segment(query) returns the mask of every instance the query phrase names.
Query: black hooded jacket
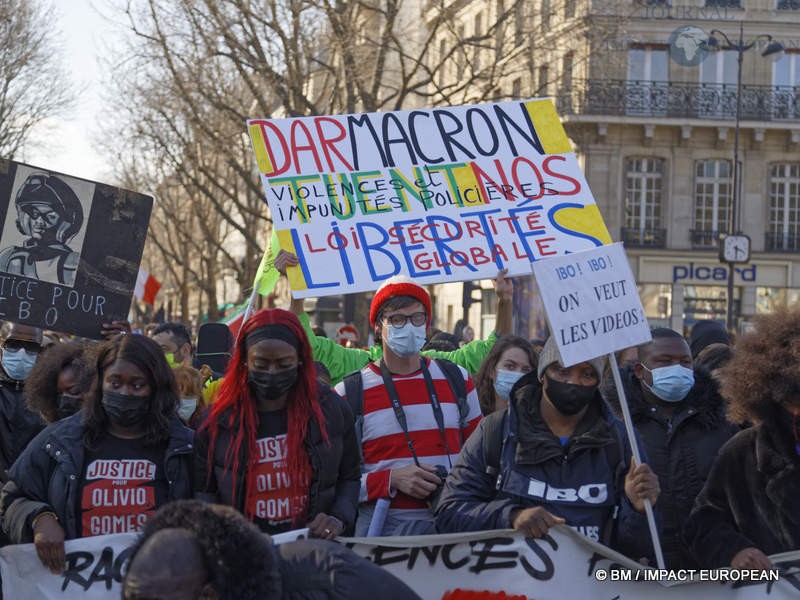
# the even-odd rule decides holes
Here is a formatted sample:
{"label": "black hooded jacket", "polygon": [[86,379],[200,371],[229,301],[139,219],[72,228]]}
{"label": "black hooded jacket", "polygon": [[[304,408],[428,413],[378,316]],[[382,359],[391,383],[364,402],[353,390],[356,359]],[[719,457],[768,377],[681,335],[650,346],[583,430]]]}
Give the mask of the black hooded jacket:
{"label": "black hooded jacket", "polygon": [[[635,375],[632,365],[624,368],[621,374],[626,396],[637,433],[646,449],[650,466],[659,478],[661,493],[658,501],[662,527],[662,547],[667,568],[697,568],[696,564],[682,540],[681,528],[707,478],[721,447],[739,429],[725,418],[725,402],[707,371],[695,368],[695,383],[684,400],[676,405],[676,409],[671,418],[667,418],[645,398],[639,379]],[[611,380],[601,391],[617,414],[622,416],[616,387]]]}
{"label": "black hooded jacket", "polygon": [[[448,476],[436,507],[437,527],[440,532],[460,532],[512,528],[511,514],[514,509],[540,506],[565,519],[568,524],[589,537],[635,559],[650,557],[651,547],[646,516],[635,511],[625,495],[624,481],[631,459],[631,448],[623,423],[615,417],[600,395],[596,394],[567,444],[563,446],[541,417],[542,386],[533,372],[522,377],[514,387],[508,411],[496,412],[484,419],[467,441]],[[498,474],[489,475],[492,452],[488,444],[500,446]],[[497,440],[488,439],[487,428],[495,425],[494,420],[502,420],[502,428],[496,426]],[[645,463],[647,459],[639,441],[640,452]]]}

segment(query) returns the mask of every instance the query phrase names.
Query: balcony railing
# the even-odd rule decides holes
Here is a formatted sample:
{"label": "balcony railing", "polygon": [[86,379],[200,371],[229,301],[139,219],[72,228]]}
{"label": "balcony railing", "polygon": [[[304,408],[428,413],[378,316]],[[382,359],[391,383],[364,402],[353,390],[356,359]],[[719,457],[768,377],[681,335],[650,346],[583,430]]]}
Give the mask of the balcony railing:
{"label": "balcony railing", "polygon": [[774,232],[767,232],[765,236],[765,250],[769,252],[788,252],[795,253],[800,252],[800,235]]}
{"label": "balcony railing", "polygon": [[627,228],[622,228],[621,233],[622,240],[627,248],[633,248],[640,247],[657,248],[662,248],[666,247],[666,229],[649,229]]}
{"label": "balcony railing", "polygon": [[718,249],[718,240],[720,232],[716,231],[702,230],[690,230],[690,235],[692,248],[697,249]]}
{"label": "balcony railing", "polygon": [[[734,120],[736,112],[736,84],[718,84],[596,79],[589,79],[581,85],[575,84],[570,92],[559,96],[557,105],[561,114],[622,115],[647,117],[692,118]],[[800,121],[800,86],[774,86],[742,85],[741,120],[772,121]]]}

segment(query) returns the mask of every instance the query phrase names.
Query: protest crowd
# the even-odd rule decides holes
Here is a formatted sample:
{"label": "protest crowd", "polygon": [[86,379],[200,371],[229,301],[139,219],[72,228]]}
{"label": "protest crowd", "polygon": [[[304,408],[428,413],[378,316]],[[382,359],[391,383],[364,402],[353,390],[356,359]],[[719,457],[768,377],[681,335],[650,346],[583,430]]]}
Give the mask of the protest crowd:
{"label": "protest crowd", "polygon": [[[247,125],[272,221],[271,236],[239,323],[132,323],[131,294],[154,298],[151,278],[140,266],[153,197],[5,161],[0,180],[8,199],[0,255],[0,504],[0,570],[3,598],[243,599],[472,600],[629,597],[749,600],[764,592],[782,600],[800,591],[800,306],[754,317],[752,329],[738,337],[714,320],[698,321],[687,333],[650,325],[625,249],[610,238],[551,101],[532,99],[426,111],[251,120]],[[344,323],[334,340],[313,327],[303,299],[358,292],[368,342],[361,347],[355,323]],[[441,331],[429,285],[461,281],[465,313],[452,332]],[[515,278],[530,275],[550,335],[528,340],[515,287]],[[473,280],[494,279],[482,294],[481,309],[495,303],[490,334],[467,323]],[[292,300],[275,309],[277,281]]]}
{"label": "protest crowd", "polygon": [[[122,321],[104,324],[102,343],[66,338],[29,325],[4,323],[0,348],[0,454],[3,482],[0,504],[4,545],[32,543],[43,566],[55,575],[65,571],[65,540],[140,531],[123,584],[123,598],[418,598],[404,582],[334,541],[340,537],[412,536],[509,529],[540,539],[555,525],[564,525],[642,564],[656,564],[645,514],[646,501],[653,505],[666,568],[771,569],[770,555],[799,549],[800,449],[800,308],[761,317],[755,330],[734,342],[722,326],[711,321],[695,324],[689,339],[670,329],[654,328],[651,341],[620,352],[619,373],[635,427],[632,441],[622,422],[619,389],[603,356],[566,367],[553,336],[539,345],[510,333],[513,282],[501,271],[494,282],[498,327],[489,337],[458,345],[458,339],[442,339],[431,349],[432,301],[426,289],[406,276],[391,277],[374,293],[368,315],[375,344],[364,349],[316,335],[299,301],[288,309],[255,310],[230,344],[226,369],[215,370],[202,363],[187,324],[165,323],[144,336]],[[306,527],[308,538],[277,545],[269,537]],[[282,273],[298,263],[295,255],[281,250],[273,264]],[[641,462],[634,460],[632,442],[638,446]]]}

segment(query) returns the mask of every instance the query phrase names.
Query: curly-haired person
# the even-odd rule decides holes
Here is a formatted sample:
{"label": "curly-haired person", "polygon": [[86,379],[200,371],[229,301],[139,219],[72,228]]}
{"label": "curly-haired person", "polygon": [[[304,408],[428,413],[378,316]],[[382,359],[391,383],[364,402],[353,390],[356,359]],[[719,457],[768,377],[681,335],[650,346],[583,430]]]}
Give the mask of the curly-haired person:
{"label": "curly-haired person", "polygon": [[38,412],[48,424],[70,416],[80,410],[85,400],[91,397],[96,371],[92,349],[88,344],[79,342],[56,343],[43,351],[28,376],[24,390],[27,408],[32,411]]}
{"label": "curly-haired person", "polygon": [[315,598],[351,600],[419,600],[418,596],[402,582],[388,572],[339,544],[323,540],[299,540],[276,545],[232,507],[188,500],[173,503],[163,508],[149,521],[131,554],[131,561],[123,585],[123,600],[263,600],[270,599],[297,600]]}
{"label": "curly-haired person", "polygon": [[739,339],[732,359],[722,370],[722,394],[729,401],[728,416],[737,423],[753,422],[754,426],[738,433],[723,446],[684,529],[686,539],[701,565],[708,568],[730,566],[737,569],[768,569],[771,565],[768,555],[800,549],[800,308],[791,308],[758,318],[756,330]]}

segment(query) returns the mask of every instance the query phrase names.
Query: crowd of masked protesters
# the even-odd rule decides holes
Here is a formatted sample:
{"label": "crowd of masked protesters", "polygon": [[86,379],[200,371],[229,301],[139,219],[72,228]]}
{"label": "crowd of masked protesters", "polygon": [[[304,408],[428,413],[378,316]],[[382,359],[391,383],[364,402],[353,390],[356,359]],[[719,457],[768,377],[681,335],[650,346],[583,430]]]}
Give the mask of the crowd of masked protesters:
{"label": "crowd of masked protesters", "polygon": [[[373,345],[361,349],[318,334],[300,304],[254,312],[231,341],[226,370],[217,372],[199,362],[189,329],[181,323],[162,324],[147,335],[133,334],[125,323],[107,324],[104,342],[63,341],[28,325],[5,323],[0,333],[0,515],[3,544],[33,543],[42,565],[55,574],[65,570],[65,540],[113,533],[140,532],[124,584],[123,598],[298,598],[302,597],[417,598],[406,585],[335,542],[339,536],[403,536],[513,528],[530,537],[544,537],[552,526],[562,524],[639,562],[656,564],[644,505],[652,504],[666,568],[771,569],[770,555],[800,549],[800,307],[757,318],[754,330],[733,342],[721,324],[709,321],[695,323],[688,338],[668,328],[654,328],[650,342],[617,353],[618,378],[603,356],[566,367],[554,339],[528,340],[511,334],[513,283],[501,271],[495,280],[496,330],[481,340],[462,323],[458,336],[434,330],[432,300],[424,287],[401,275],[388,279],[375,293],[368,313]],[[269,536],[308,527],[310,539],[276,546]],[[632,415],[634,439],[630,439],[622,419],[623,396]],[[296,263],[296,257],[282,252],[274,263],[280,271]]]}

